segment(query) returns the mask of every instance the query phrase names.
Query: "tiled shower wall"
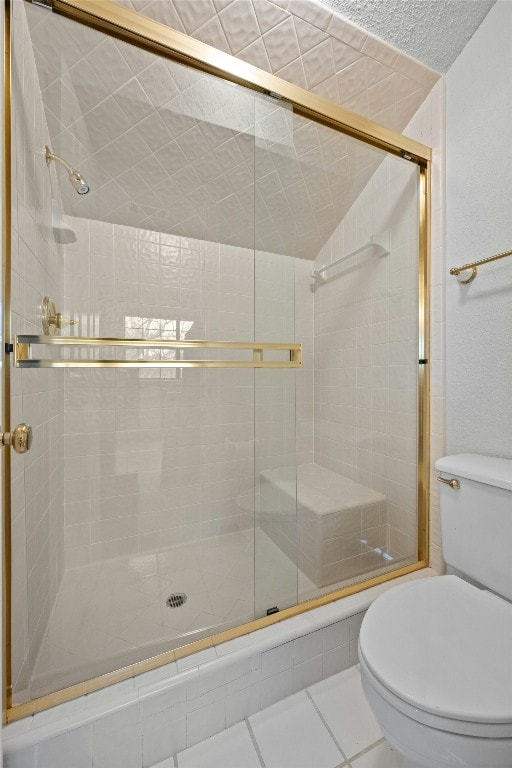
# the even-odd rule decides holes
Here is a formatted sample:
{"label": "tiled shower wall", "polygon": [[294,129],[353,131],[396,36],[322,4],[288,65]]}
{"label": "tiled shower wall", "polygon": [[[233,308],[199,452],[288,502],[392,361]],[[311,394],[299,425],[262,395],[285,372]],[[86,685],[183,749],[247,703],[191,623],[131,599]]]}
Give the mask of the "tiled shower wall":
{"label": "tiled shower wall", "polygon": [[[188,338],[298,340],[304,344],[304,368],[288,377],[277,371],[195,371],[159,372],[111,371],[67,372],[66,380],[66,547],[68,562],[74,566],[96,559],[144,551],[252,527],[259,471],[294,464],[296,444],[298,464],[318,463],[385,493],[389,508],[385,536],[374,544],[390,546],[399,555],[410,556],[415,550],[415,464],[409,461],[415,450],[416,366],[405,367],[396,355],[409,354],[416,335],[416,277],[406,282],[409,253],[417,253],[417,200],[414,167],[388,157],[317,258],[317,267],[380,233],[387,248],[393,238],[392,256],[382,259],[382,271],[368,272],[373,256],[363,255],[356,271],[320,286],[311,279],[312,262],[258,252],[254,274],[253,251],[94,221],[68,219],[78,236],[77,243],[66,247],[66,312],[79,320],[79,334],[131,336],[187,333]],[[429,144],[432,104],[440,101],[434,93],[417,115],[409,130]]]}
{"label": "tiled shower wall", "polygon": [[315,462],[384,494],[387,501],[386,536],[382,530],[371,545],[388,547],[397,555],[409,557],[416,552],[416,485],[417,363],[417,321],[418,186],[416,166],[388,155],[316,259],[317,268],[331,262],[369,242],[372,237],[389,251],[389,255],[378,255],[370,249],[333,270],[325,283],[317,281],[315,293]]}
{"label": "tiled shower wall", "polygon": [[[315,462],[382,492],[387,496],[387,533],[378,545],[385,545],[401,556],[410,557],[416,553],[416,364],[405,364],[417,356],[417,273],[413,266],[417,251],[418,209],[415,171],[392,156],[386,158],[316,259],[317,268],[363,245],[372,236],[390,250],[390,255],[381,257],[366,253],[339,267],[340,277],[315,286]],[[404,131],[406,135],[433,147],[433,180],[431,194],[432,227],[431,312],[431,463],[444,454],[444,392],[443,379],[444,339],[443,277],[444,133],[444,82],[440,82],[434,88]],[[440,551],[438,493],[433,472],[431,486],[431,554],[434,567],[443,569]]]}
{"label": "tiled shower wall", "polygon": [[[76,565],[96,559],[152,550],[250,526],[253,515],[253,384],[251,371],[183,369],[68,371],[65,381],[65,529],[66,551],[69,564]],[[204,339],[251,339],[253,334],[253,254],[243,249],[223,248],[219,245],[93,221],[69,219],[78,236],[76,244],[66,250],[66,311],[79,321],[78,332],[83,335]]]}
{"label": "tiled shower wall", "polygon": [[[295,462],[295,380],[277,370],[186,369],[72,370],[65,373],[65,543],[67,563],[72,567],[99,559],[147,551],[252,527],[255,501],[254,459],[258,471]],[[69,217],[78,241],[65,247],[65,312],[79,322],[74,331],[80,335],[252,341],[255,337],[265,341],[294,340],[294,284],[310,267],[310,263],[282,256],[132,228]],[[312,402],[311,387],[303,387],[299,398]],[[302,448],[304,461],[312,452],[306,439]],[[302,431],[311,435],[310,425]]]}
{"label": "tiled shower wall", "polygon": [[[392,355],[409,355],[416,333],[416,275],[408,276],[408,256],[417,252],[416,178],[411,166],[387,157],[362,195],[317,258],[317,265],[338,257],[343,243],[347,251],[370,238],[373,220],[382,231],[386,245],[393,238],[392,258],[383,257],[383,271],[368,271],[371,257],[363,256],[357,271],[316,287],[311,277],[312,262],[257,252],[254,306],[254,254],[249,250],[80,219],[68,219],[77,234],[77,243],[66,247],[66,312],[79,321],[78,334],[107,336],[166,335],[170,338],[251,339],[275,340],[296,338],[304,343],[304,368],[297,373],[297,463],[311,463],[316,433],[315,462],[385,493],[389,501],[389,530],[383,543],[406,557],[414,550],[415,463],[408,461],[415,451],[416,366],[407,367]],[[253,443],[256,439],[256,483],[259,471],[294,464],[294,381],[275,371],[182,371],[71,371],[66,373],[65,477],[66,481],[66,548],[69,565],[159,548],[252,527],[254,506]],[[313,379],[313,346],[316,354],[316,390]],[[312,416],[315,390],[317,399],[316,420]]]}
{"label": "tiled shower wall", "polygon": [[[439,74],[313,0],[234,0],[196,5],[192,14],[189,0],[170,0],[164,4],[154,0],[116,0],[122,4],[165,23],[187,34],[356,112],[433,147],[432,232],[432,259],[431,436],[431,464],[445,452],[444,321],[444,273],[443,269],[444,249],[444,82]],[[311,456],[312,410],[312,367],[297,383],[297,392],[306,387],[305,397],[297,403],[297,432],[299,444],[305,446],[306,454]],[[443,570],[440,541],[438,488],[432,471],[430,487],[431,535],[430,551],[432,566],[438,570]],[[312,328],[312,321],[306,320],[312,305],[298,303],[306,327]],[[305,298],[310,287],[305,285],[301,289]],[[301,412],[308,415],[300,424]],[[297,318],[297,329],[302,322],[302,318]]]}
{"label": "tiled shower wall", "polygon": [[[64,480],[63,473],[64,385],[62,372],[52,370],[20,370],[12,369],[12,403],[11,426],[25,420],[34,430],[33,446],[27,455],[11,454],[12,488],[12,663],[14,696],[25,689],[59,586],[64,564]],[[64,284],[62,255],[51,234],[52,196],[58,197],[55,173],[47,169],[44,157],[44,146],[48,141],[48,131],[32,49],[22,3],[13,3],[13,9],[18,41],[14,49],[12,79],[13,140],[15,144],[12,168],[12,334],[23,332],[41,335],[40,303],[47,294],[58,303],[62,301]]]}
{"label": "tiled shower wall", "polygon": [[[250,3],[240,1],[223,4],[217,9],[211,4],[195,6],[193,15],[188,13],[189,4],[179,1],[166,3],[142,2],[132,3],[127,0],[126,4],[146,14],[159,18],[175,27],[337,102],[399,130],[425,97],[438,75],[343,20],[315,2],[273,3],[261,0]],[[134,527],[135,508],[132,501],[124,506],[120,501],[108,505],[107,515],[111,515],[116,503],[122,506],[114,515],[131,517],[131,522],[124,527],[121,520],[93,521],[90,515],[82,516],[98,489],[86,489],[84,478],[68,475],[70,481],[69,504],[77,504],[68,511],[68,543],[76,555],[90,546],[110,554],[126,551],[143,535],[146,542],[157,541],[163,546],[182,540],[179,536],[159,537],[164,509],[168,509],[168,499],[152,498],[152,521],[145,513],[143,528]],[[252,487],[249,493],[241,492],[227,520],[227,509],[233,505],[233,494],[216,499],[215,525],[204,518],[203,498],[187,497],[185,506],[190,515],[175,522],[185,540],[198,534],[198,530],[224,532],[232,529],[245,515],[240,510],[240,496],[252,497]],[[299,449],[298,461],[305,464],[313,458],[313,378],[311,345],[309,363],[306,340],[306,364],[297,381],[297,433]],[[301,287],[303,301],[297,301],[299,311],[297,339],[312,339],[312,303],[311,286],[306,281]],[[108,487],[108,481],[101,481],[102,493],[113,494],[106,498],[115,499],[133,495],[125,492],[129,486]],[[78,457],[70,456],[76,466],[68,468],[71,474],[85,472]],[[134,287],[130,275],[126,275],[126,304]],[[108,294],[110,281],[97,278],[101,290]],[[242,432],[239,422],[230,423],[229,430]],[[104,461],[100,473],[113,474]],[[133,471],[122,472],[125,479],[131,474],[133,483]],[[120,532],[124,543],[116,547]],[[237,450],[249,440],[239,440]],[[151,290],[151,278],[147,278],[146,287]],[[86,429],[96,429],[92,420]],[[76,297],[74,289],[65,296]],[[244,17],[244,31],[238,21]],[[178,473],[188,483],[184,471]],[[215,483],[225,482],[216,475]],[[180,462],[185,451],[179,450]],[[125,430],[135,435],[136,429]],[[73,314],[73,305],[66,310]]]}

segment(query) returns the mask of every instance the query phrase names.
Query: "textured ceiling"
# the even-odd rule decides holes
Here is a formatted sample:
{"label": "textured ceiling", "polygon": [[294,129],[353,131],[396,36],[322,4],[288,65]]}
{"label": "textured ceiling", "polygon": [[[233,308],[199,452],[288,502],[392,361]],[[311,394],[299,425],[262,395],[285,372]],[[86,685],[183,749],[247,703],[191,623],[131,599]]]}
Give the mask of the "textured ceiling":
{"label": "textured ceiling", "polygon": [[319,0],[325,5],[331,8],[354,23],[436,70],[445,74],[497,0]]}
{"label": "textured ceiling", "polygon": [[[302,119],[277,102],[108,37],[32,5],[25,5],[48,125],[52,149],[80,171],[91,186],[89,195],[77,196],[63,171],[59,173],[60,194],[66,214],[247,247],[314,258],[359,194],[382,159],[383,153],[334,131]],[[219,12],[210,0],[151,2],[126,3],[156,17],[164,10],[167,21],[192,33],[194,25],[222,24],[233,53],[242,43],[251,49],[258,41],[276,63],[270,70],[295,65],[313,91],[323,88],[339,103],[344,97],[359,112],[373,116],[401,131],[427,95],[436,75],[414,63],[409,77],[407,61],[401,62],[383,46],[372,44],[372,56],[360,52],[368,37],[355,37],[352,47],[324,31],[332,15],[315,18],[322,29],[286,13],[272,3],[261,0],[222,0]],[[354,28],[340,26],[337,35],[352,34]]]}

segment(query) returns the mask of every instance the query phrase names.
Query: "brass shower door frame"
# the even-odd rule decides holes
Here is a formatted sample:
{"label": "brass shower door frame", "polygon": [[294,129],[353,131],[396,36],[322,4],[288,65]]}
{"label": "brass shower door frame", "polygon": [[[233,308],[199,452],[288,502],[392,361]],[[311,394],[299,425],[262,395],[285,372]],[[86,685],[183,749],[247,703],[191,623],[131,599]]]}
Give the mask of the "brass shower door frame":
{"label": "brass shower door frame", "polygon": [[[293,107],[295,113],[400,157],[418,166],[419,176],[418,411],[418,558],[416,562],[298,604],[270,616],[255,620],[126,667],[49,694],[20,705],[12,706],[10,655],[11,616],[10,612],[11,559],[10,525],[10,457],[8,451],[3,452],[3,562],[4,588],[3,657],[4,671],[3,722],[11,722],[158,667],[203,649],[232,639],[368,588],[427,567],[429,563],[429,415],[430,381],[429,373],[430,225],[431,148],[345,109],[282,79],[109,0],[39,0],[39,5],[46,5],[54,12],[154,53],[185,64],[263,94],[276,96]],[[10,2],[5,0],[4,37],[3,240],[3,318],[5,339],[10,340],[10,257],[11,196],[10,181],[11,159]],[[4,344],[3,357],[2,430],[10,430],[10,379],[11,353]]]}

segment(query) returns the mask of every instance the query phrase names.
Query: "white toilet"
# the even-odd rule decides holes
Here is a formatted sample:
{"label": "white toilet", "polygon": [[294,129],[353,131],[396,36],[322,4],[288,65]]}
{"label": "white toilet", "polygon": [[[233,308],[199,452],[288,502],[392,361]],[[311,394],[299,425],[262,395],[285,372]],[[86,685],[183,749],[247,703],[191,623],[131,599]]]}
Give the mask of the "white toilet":
{"label": "white toilet", "polygon": [[359,652],[362,681],[367,699],[386,738],[403,757],[403,768],[512,768],[512,461],[469,454],[445,457],[435,463],[442,479],[440,504],[442,545],[445,560],[449,565],[483,585],[482,590],[454,575],[429,578],[400,585],[380,596],[369,609],[361,626]]}

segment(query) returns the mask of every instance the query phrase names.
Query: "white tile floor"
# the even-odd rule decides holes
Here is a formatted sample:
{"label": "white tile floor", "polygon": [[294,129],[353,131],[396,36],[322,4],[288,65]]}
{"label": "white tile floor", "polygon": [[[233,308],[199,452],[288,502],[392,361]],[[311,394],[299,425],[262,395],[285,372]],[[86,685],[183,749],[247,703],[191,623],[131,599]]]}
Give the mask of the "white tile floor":
{"label": "white tile floor", "polygon": [[399,756],[384,739],[363,694],[358,667],[352,667],[279,702],[255,714],[226,730],[179,753],[176,757],[159,764],[153,768],[342,768],[399,768],[401,764]]}

